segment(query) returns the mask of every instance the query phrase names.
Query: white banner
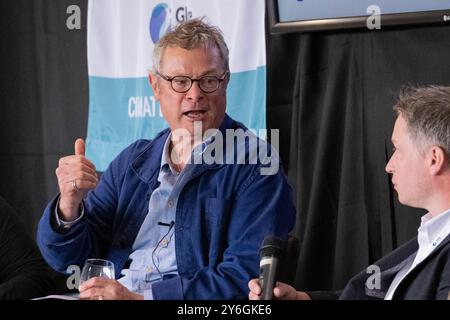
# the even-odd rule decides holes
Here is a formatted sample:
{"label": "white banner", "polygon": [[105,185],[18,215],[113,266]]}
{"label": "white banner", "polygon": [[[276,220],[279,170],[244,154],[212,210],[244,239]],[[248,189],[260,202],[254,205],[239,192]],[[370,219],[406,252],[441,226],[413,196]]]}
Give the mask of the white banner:
{"label": "white banner", "polygon": [[231,80],[228,88],[227,101],[227,113],[250,128],[257,130],[265,128],[266,91],[265,0],[174,0],[170,1],[138,0],[90,0],[88,10],[88,62],[90,95],[87,146],[87,157],[94,162],[98,170],[104,171],[112,159],[124,148],[139,138],[151,139],[158,132],[167,127],[147,79],[148,72],[152,67],[152,54],[154,45],[166,31],[180,22],[193,18],[205,16],[210,23],[219,27],[223,32],[230,51]]}

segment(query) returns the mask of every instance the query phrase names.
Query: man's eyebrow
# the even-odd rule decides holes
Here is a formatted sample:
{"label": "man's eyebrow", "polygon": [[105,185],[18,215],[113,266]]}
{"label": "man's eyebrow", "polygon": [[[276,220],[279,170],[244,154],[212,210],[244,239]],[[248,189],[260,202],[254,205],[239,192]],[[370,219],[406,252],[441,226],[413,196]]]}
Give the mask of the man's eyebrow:
{"label": "man's eyebrow", "polygon": [[[207,70],[203,72],[198,76],[199,78],[208,75],[217,74],[218,70],[218,69],[214,67],[215,68],[207,69]],[[175,70],[176,71],[172,71],[171,74],[175,74],[170,76],[188,76],[182,72]]]}
{"label": "man's eyebrow", "polygon": [[213,68],[209,69],[205,71],[200,74],[200,77],[202,77],[209,74],[217,73],[218,69],[216,68]]}

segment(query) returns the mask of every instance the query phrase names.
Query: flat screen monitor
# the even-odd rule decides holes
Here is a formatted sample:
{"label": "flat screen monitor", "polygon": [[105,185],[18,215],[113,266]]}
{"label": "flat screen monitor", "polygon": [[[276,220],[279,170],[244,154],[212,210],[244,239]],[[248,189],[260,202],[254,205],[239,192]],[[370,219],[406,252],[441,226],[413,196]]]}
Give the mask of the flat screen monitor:
{"label": "flat screen monitor", "polygon": [[[335,0],[266,0],[271,33],[302,32],[354,28],[362,28],[377,29],[385,27],[398,25],[433,24],[438,23],[450,25],[450,0]],[[378,18],[378,28],[376,24],[376,18]]]}

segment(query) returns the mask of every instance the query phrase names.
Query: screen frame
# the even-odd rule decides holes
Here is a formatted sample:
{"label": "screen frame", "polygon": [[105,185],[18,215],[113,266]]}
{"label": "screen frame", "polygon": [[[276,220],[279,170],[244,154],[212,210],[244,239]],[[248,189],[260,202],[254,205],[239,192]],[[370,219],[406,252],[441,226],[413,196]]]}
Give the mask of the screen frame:
{"label": "screen frame", "polygon": [[[268,16],[270,32],[272,34],[279,34],[297,32],[308,32],[332,30],[352,29],[361,28],[367,29],[367,22],[368,16],[320,19],[286,22],[280,22],[278,10],[278,0],[266,0],[266,4]],[[408,13],[386,14],[381,14],[382,20],[382,27],[387,26],[413,25],[420,24],[435,24],[450,25],[450,9],[446,10],[438,10],[418,12]],[[447,16],[447,20],[443,19]]]}

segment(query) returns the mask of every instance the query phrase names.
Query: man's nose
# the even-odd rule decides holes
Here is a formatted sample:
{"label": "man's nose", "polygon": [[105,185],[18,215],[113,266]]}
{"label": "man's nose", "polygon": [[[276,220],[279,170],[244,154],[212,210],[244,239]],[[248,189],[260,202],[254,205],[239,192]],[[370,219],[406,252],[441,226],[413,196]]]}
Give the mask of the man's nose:
{"label": "man's nose", "polygon": [[391,157],[386,165],[385,170],[386,172],[392,174],[393,172],[392,159]]}
{"label": "man's nose", "polygon": [[196,102],[203,99],[204,98],[204,94],[202,90],[200,89],[198,81],[194,81],[194,82],[189,90],[186,94],[186,98],[190,101]]}

